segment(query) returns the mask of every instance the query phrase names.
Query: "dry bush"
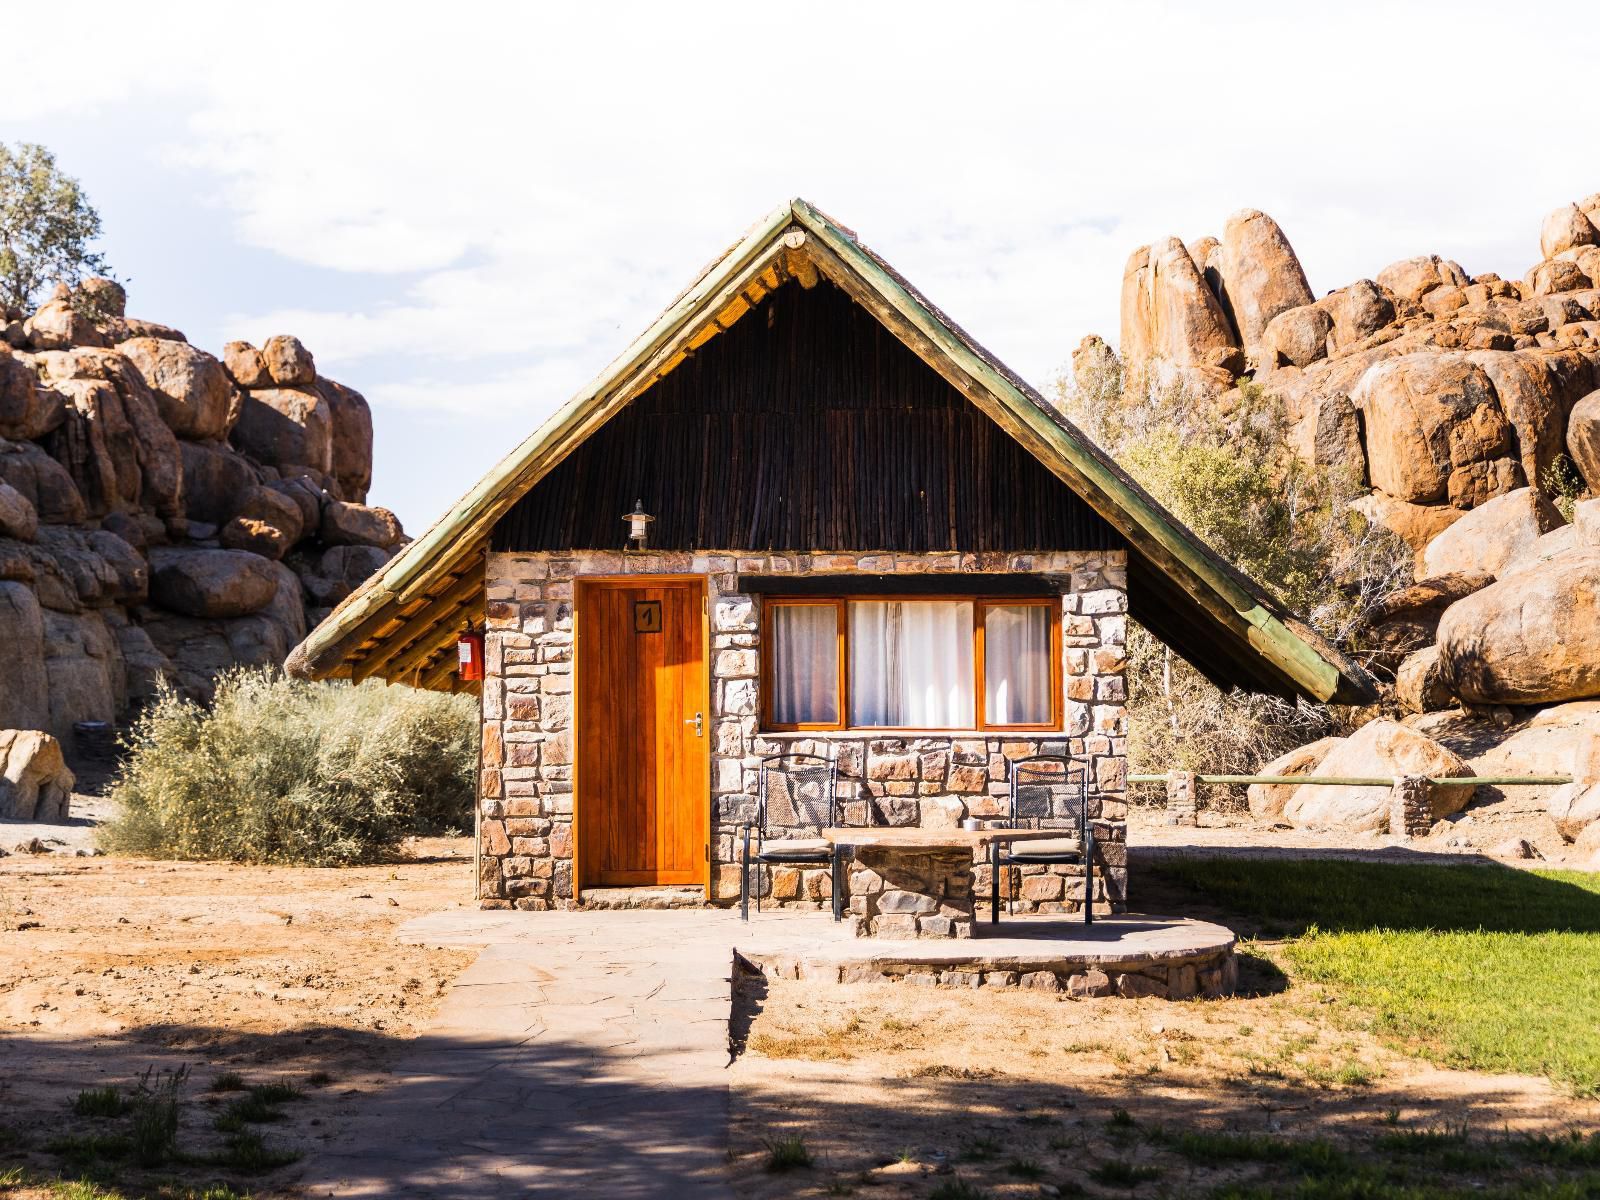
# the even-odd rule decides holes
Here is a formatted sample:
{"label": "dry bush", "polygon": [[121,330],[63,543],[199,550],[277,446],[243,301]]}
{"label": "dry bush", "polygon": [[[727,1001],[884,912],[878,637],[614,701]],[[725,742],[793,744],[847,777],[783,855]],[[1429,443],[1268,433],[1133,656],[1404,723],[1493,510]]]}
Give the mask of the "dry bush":
{"label": "dry bush", "polygon": [[128,753],[111,793],[120,815],[101,829],[101,844],[109,850],[155,857],[286,864],[337,865],[370,862],[391,855],[405,836],[467,826],[474,797],[478,714],[472,699],[379,684],[305,683],[262,671],[239,670],[221,677],[209,710],[166,690],[141,716],[127,738]]}
{"label": "dry bush", "polygon": [[[1112,454],[1142,485],[1207,543],[1359,660],[1361,625],[1381,597],[1411,579],[1412,557],[1404,542],[1348,507],[1367,490],[1350,472],[1304,463],[1288,449],[1288,421],[1280,402],[1248,380],[1221,398],[1203,397],[1173,386],[1135,394],[1121,388],[1120,373],[1061,385],[1057,401],[1067,416]],[[1129,768],[1134,773],[1163,773],[1174,768],[1221,774],[1248,774],[1279,754],[1321,736],[1346,732],[1346,714],[1328,707],[1217,689],[1143,629],[1130,628],[1128,680],[1130,725]]]}

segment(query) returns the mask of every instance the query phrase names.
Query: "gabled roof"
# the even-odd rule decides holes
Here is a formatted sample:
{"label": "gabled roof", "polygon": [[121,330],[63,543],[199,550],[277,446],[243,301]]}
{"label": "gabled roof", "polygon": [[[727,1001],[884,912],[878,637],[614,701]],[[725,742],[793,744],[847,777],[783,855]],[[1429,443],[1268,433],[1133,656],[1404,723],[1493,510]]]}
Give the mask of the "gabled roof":
{"label": "gabled roof", "polygon": [[1220,686],[1335,703],[1370,703],[1377,695],[1371,679],[1316,632],[1277,604],[1169,513],[1034,390],[976,343],[851,233],[798,197],[774,210],[700,274],[635,343],[485,476],[447,514],[342,603],[290,655],[288,670],[304,678],[380,676],[392,681],[442,688],[454,686],[454,640],[465,621],[483,619],[482,562],[492,528],[513,504],[608,419],[789,278],[808,286],[821,275],[846,292],[1109,522],[1128,542],[1131,614]]}

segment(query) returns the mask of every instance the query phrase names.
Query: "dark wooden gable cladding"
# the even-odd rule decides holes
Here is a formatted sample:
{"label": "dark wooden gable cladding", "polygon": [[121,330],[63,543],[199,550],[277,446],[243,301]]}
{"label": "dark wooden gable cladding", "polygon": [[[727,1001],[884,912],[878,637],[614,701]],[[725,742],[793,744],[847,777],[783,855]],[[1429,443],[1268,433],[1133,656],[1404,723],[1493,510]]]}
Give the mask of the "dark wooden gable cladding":
{"label": "dark wooden gable cladding", "polygon": [[825,280],[809,289],[787,282],[601,427],[516,503],[494,527],[493,549],[512,552],[623,548],[626,538],[624,515],[639,499],[656,518],[649,535],[650,548],[668,550],[1042,551],[1122,548],[1122,538],[1096,512],[842,291]]}

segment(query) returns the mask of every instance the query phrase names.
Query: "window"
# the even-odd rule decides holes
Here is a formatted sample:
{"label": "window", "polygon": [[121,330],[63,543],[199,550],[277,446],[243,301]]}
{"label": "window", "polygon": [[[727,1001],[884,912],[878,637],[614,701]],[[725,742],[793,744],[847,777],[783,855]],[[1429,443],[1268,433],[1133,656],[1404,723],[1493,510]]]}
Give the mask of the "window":
{"label": "window", "polygon": [[766,726],[778,730],[829,729],[1054,729],[1060,727],[1060,609],[1057,600],[1041,599],[842,597],[836,598],[770,598],[765,602],[764,695]]}

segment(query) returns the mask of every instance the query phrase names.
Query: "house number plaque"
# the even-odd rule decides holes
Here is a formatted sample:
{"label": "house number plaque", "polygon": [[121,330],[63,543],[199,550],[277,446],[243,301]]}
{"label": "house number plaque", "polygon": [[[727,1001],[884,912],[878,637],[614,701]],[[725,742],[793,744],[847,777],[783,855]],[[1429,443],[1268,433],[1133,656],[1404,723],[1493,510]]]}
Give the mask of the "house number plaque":
{"label": "house number plaque", "polygon": [[640,634],[656,634],[662,631],[661,600],[639,600],[634,602],[634,631]]}

